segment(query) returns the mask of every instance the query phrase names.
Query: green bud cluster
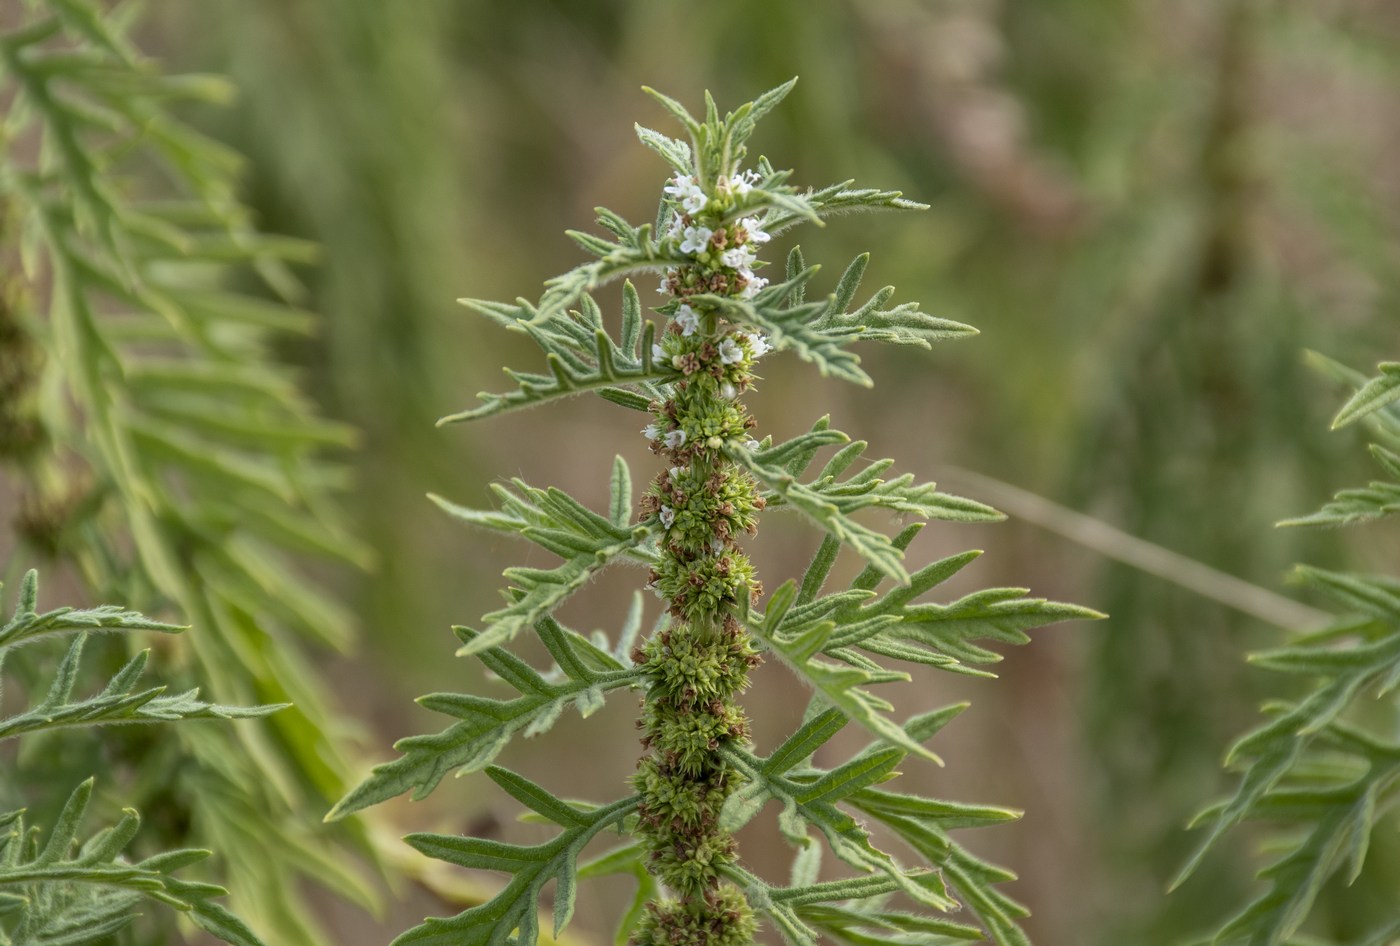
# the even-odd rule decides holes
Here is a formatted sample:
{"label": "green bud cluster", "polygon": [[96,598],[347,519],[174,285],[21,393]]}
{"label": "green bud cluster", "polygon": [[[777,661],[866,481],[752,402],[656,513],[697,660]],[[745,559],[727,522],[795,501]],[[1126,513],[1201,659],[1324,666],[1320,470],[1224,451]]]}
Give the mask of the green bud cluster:
{"label": "green bud cluster", "polygon": [[685,904],[672,903],[650,904],[631,939],[634,946],[744,946],[752,942],[756,921],[742,892],[732,886],[723,886],[692,902]]}
{"label": "green bud cluster", "polygon": [[736,858],[735,839],[719,825],[721,809],[741,780],[722,754],[726,745],[747,745],[749,721],[736,701],[759,658],[741,620],[761,590],[750,561],[734,542],[739,535],[754,535],[764,502],[753,478],[726,458],[723,447],[748,442],[754,421],[738,398],[754,384],[753,363],[768,348],[762,339],[706,310],[704,294],[737,295],[763,285],[748,266],[758,264],[750,250],[729,253],[762,232],[755,221],[727,224],[743,196],[721,182],[743,181],[737,174],[706,183],[679,178],[669,192],[689,196],[691,212],[682,212],[683,199],[673,208],[672,239],[686,235],[681,249],[694,261],[668,271],[661,287],[673,297],[659,309],[672,318],[653,355],[681,372],[665,400],[652,403],[653,422],[646,431],[655,452],[670,461],[641,500],[641,515],[663,529],[662,554],[650,576],[650,586],[668,602],[669,623],[635,655],[648,676],[640,726],[645,752],[633,781],[640,795],[638,831],[649,849],[649,868],[665,886],[669,896],[651,905],[631,940],[637,946],[741,946],[750,942],[757,922],[742,892],[722,876]]}

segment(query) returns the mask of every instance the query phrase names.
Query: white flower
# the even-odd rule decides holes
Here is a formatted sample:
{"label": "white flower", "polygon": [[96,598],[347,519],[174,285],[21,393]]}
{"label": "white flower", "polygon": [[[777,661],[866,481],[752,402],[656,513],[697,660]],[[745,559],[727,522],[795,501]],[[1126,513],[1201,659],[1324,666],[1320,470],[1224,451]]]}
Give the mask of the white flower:
{"label": "white flower", "polygon": [[697,186],[694,177],[687,175],[678,175],[673,179],[673,183],[669,184],[663,188],[664,192],[677,198],[681,197],[689,191]]}
{"label": "white flower", "polygon": [[654,343],[651,350],[652,352],[652,357],[654,362],[660,362],[664,360],[664,352],[662,346],[659,344]]}
{"label": "white flower", "polygon": [[769,284],[766,278],[754,275],[751,271],[741,271],[739,275],[743,276],[746,280],[746,285],[740,294],[740,298],[745,300],[754,298],[762,288]]}
{"label": "white flower", "polygon": [[683,336],[691,336],[699,329],[700,325],[699,317],[689,305],[681,304],[673,317],[676,324],[681,327]]}
{"label": "white flower", "polygon": [[712,537],[710,545],[711,551],[713,555],[718,556],[723,552],[724,546],[723,541],[716,537]]}
{"label": "white flower", "polygon": [[726,399],[732,400],[736,398],[738,393],[734,384],[726,381],[722,383],[720,390],[721,396]]}
{"label": "white flower", "polygon": [[750,335],[744,336],[744,340],[747,344],[752,358],[756,359],[773,350],[773,347],[763,335],[759,334]]}
{"label": "white flower", "polygon": [[685,470],[678,466],[669,467],[669,477],[673,482],[679,478]]}
{"label": "white flower", "polygon": [[666,433],[664,437],[664,441],[667,447],[671,449],[679,449],[684,446],[687,438],[684,429],[678,429]]}
{"label": "white flower", "polygon": [[657,425],[654,423],[646,426],[641,431],[649,441],[655,441],[659,439],[661,435]]}
{"label": "white flower", "polygon": [[719,347],[720,360],[722,364],[733,364],[739,362],[744,356],[744,351],[735,340],[733,337],[726,337],[721,343]]}
{"label": "white flower", "polygon": [[700,188],[693,177],[686,175],[678,175],[674,180],[674,184],[665,187],[663,191],[679,202],[683,210],[689,214],[695,214],[704,209],[709,199]]}
{"label": "white flower", "polygon": [[744,196],[751,190],[753,184],[761,178],[756,171],[749,169],[727,179],[728,188],[737,195]]}
{"label": "white flower", "polygon": [[721,255],[721,261],[724,266],[740,270],[747,269],[755,260],[755,253],[748,245],[742,245],[725,251]]}
{"label": "white flower", "polygon": [[675,512],[669,505],[662,505],[659,512],[659,518],[663,526],[668,529],[674,524],[675,518]]}
{"label": "white flower", "polygon": [[682,253],[700,253],[706,248],[713,234],[711,229],[704,227],[686,227],[684,231],[684,239],[679,247]]}
{"label": "white flower", "polygon": [[761,229],[761,225],[757,219],[753,217],[746,217],[739,220],[739,226],[746,232],[748,241],[761,244],[771,241],[771,235]]}
{"label": "white flower", "polygon": [[745,448],[750,451],[755,451],[759,449],[761,445],[760,442],[754,439],[749,439],[744,444]]}
{"label": "white flower", "polygon": [[665,295],[670,293],[669,281],[676,273],[675,268],[668,268],[663,271],[660,279],[660,283],[657,292],[661,294]]}

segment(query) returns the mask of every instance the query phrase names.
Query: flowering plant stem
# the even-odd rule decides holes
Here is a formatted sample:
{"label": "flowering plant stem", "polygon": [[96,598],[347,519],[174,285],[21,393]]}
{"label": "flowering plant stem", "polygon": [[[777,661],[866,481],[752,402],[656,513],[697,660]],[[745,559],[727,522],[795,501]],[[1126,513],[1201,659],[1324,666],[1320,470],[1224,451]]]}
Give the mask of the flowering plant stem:
{"label": "flowering plant stem", "polygon": [[[744,169],[745,143],[758,119],[790,91],[790,82],[721,117],[709,97],[703,122],[663,95],[651,93],[688,131],[688,143],[639,127],[639,137],[671,166],[655,225],[634,226],[605,209],[597,221],[614,239],[573,231],[569,236],[596,258],[548,281],[539,303],[462,300],[497,324],[530,337],[545,353],[548,373],[507,372],[517,389],[480,395],[480,403],[443,421],[483,418],[587,391],[650,416],[643,432],[665,464],[634,509],[628,465],[614,461],[607,514],[593,511],[558,489],[537,489],[520,480],[496,487],[500,508],[480,511],[435,498],[444,511],[474,526],[527,539],[564,560],[553,568],[509,568],[506,606],[483,616],[481,628],[455,628],[462,648],[518,695],[430,694],[419,702],[454,719],[444,731],[401,740],[401,758],[380,765],[327,816],[336,819],[408,791],[422,798],[450,771],[484,771],[501,789],[561,830],[550,840],[531,846],[425,832],[406,839],[420,852],[464,867],[513,875],[499,896],[450,918],[430,918],[398,937],[394,946],[533,946],[540,938],[540,892],[552,881],[555,934],[571,920],[578,879],[629,874],[639,887],[617,937],[638,946],[744,946],[754,939],[760,915],[792,946],[815,946],[820,935],[853,946],[891,935],[908,944],[989,938],[1003,946],[1025,946],[1022,908],[993,887],[1014,876],[972,856],[945,832],[1014,819],[1007,809],[951,803],[877,788],[908,755],[937,760],[923,744],[965,707],[939,707],[899,723],[872,687],[911,678],[878,662],[887,658],[976,676],[999,655],[973,642],[1025,643],[1027,629],[1095,612],[1023,596],[1020,589],[987,589],[943,605],[917,600],[978,557],[972,551],[906,571],[904,556],[921,523],[887,535],[852,518],[861,509],[877,508],[923,520],[990,521],[1000,513],[904,475],[888,476],[893,460],[861,461],[866,445],[830,428],[825,417],[789,442],[755,441],[742,396],[754,385],[754,362],[771,350],[794,352],[829,377],[870,385],[849,345],[859,340],[921,346],[974,331],[904,304],[887,308],[891,287],[852,307],[868,258],[857,257],[825,300],[805,301],[815,271],[794,247],[783,280],[768,284],[758,250],[785,229],[844,211],[919,208],[895,192],[837,186],[801,193],[764,159]],[[492,762],[513,737],[540,735],[571,705],[586,717],[624,687],[643,691],[642,756],[631,782],[636,794],[601,806],[568,801]],[[553,617],[559,606],[609,564],[641,563],[666,607],[647,642],[637,647],[644,610],[640,593],[615,639],[576,633]],[[814,691],[803,725],[765,758],[753,754],[739,697],[761,653],[774,656]],[[738,540],[754,533],[764,507],[793,509],[826,533],[801,581],[788,580],[765,597]],[[772,886],[739,864],[733,835],[770,801],[780,803],[779,828],[798,849],[789,886]],[[620,338],[611,334],[590,292],[607,281],[646,271],[661,273],[663,330],[644,322],[637,290],[624,283]],[[814,761],[814,752],[850,723],[876,738],[853,758],[828,769]],[[880,849],[852,812],[881,822],[931,867],[906,867]],[[555,664],[539,671],[506,647],[523,631],[533,630]],[[826,591],[826,582],[843,547],[868,563],[845,590]],[[967,908],[977,926],[885,905],[894,893],[933,911]],[[857,875],[819,882],[821,849],[811,829]],[[623,833],[621,845],[581,863],[583,848],[610,827]],[[814,478],[806,471],[826,447],[837,448]]]}
{"label": "flowering plant stem", "polygon": [[740,944],[751,940],[756,923],[744,894],[720,873],[735,859],[734,837],[720,825],[721,810],[739,780],[723,749],[748,737],[748,721],[736,701],[759,657],[741,619],[761,592],[748,557],[735,544],[736,535],[756,532],[756,514],[765,506],[754,478],[723,454],[725,444],[746,441],[754,421],[738,398],[753,384],[753,361],[767,350],[766,340],[731,323],[704,300],[713,295],[752,298],[767,280],[754,274],[757,246],[770,240],[755,218],[737,216],[757,174],[731,166],[714,168],[710,180],[679,173],[665,190],[672,198],[670,235],[684,235],[681,247],[693,260],[667,270],[661,286],[670,323],[652,356],[682,373],[665,400],[650,404],[655,420],[643,431],[671,465],[656,476],[641,508],[663,531],[659,559],[649,582],[667,601],[671,623],[640,649],[635,659],[645,670],[642,758],[637,776],[639,829],[647,847],[651,870],[674,895],[651,903],[631,942],[638,944]]}

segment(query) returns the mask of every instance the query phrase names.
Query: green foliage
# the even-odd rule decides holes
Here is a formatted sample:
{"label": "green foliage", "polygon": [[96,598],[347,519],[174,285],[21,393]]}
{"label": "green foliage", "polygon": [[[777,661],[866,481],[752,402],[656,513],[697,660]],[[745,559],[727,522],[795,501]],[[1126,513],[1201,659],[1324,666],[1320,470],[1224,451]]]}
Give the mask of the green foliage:
{"label": "green foliage", "polygon": [[557,936],[571,918],[575,902],[577,861],[584,846],[605,828],[622,826],[625,816],[637,805],[637,798],[627,798],[599,808],[583,809],[559,800],[541,787],[507,770],[491,767],[486,770],[493,781],[514,798],[563,830],[554,840],[533,846],[522,846],[475,838],[434,834],[413,834],[405,840],[424,855],[468,868],[508,872],[512,877],[507,887],[492,900],[449,919],[430,919],[395,939],[394,946],[505,946],[509,941],[535,943],[538,934],[537,916],[543,886],[554,881],[553,929]]}
{"label": "green foliage", "polygon": [[[640,601],[630,633],[624,634],[617,654],[601,650],[586,639],[546,617],[535,626],[540,638],[562,672],[563,680],[550,680],[499,645],[475,651],[484,667],[521,694],[509,701],[468,694],[435,693],[418,700],[423,707],[461,720],[439,734],[407,738],[394,745],[404,755],[398,760],[376,767],[373,773],[335,806],[327,817],[334,820],[412,790],[414,799],[426,797],[451,770],[467,773],[486,768],[515,735],[536,736],[548,730],[570,704],[586,717],[602,706],[608,691],[637,685],[642,675],[624,652],[638,631]],[[465,642],[472,643],[479,639],[477,632],[462,627],[454,629]]]}
{"label": "green foliage", "polygon": [[138,832],[140,818],[129,808],[118,823],[81,842],[77,836],[93,790],[92,779],[75,789],[41,848],[38,831],[26,826],[22,810],[0,814],[0,927],[0,941],[16,946],[97,943],[131,923],[136,914],[137,901],[144,897],[180,912],[199,928],[234,946],[261,946],[262,942],[241,919],[210,899],[228,894],[222,887],[176,878],[174,872],[209,856],[209,851],[193,849],[174,850],[130,863],[120,855]]}
{"label": "green foliage", "polygon": [[586,295],[579,310],[569,312],[566,317],[541,324],[519,317],[519,308],[481,300],[460,300],[509,330],[527,335],[545,352],[550,375],[504,370],[519,386],[515,391],[502,394],[481,393],[482,406],[443,418],[439,424],[474,419],[529,406],[557,397],[595,390],[604,396],[616,395],[619,385],[640,386],[645,394],[660,394],[654,383],[674,378],[676,370],[653,363],[654,324],[641,322],[640,301],[630,281],[624,288],[621,344],[613,342],[603,327],[601,309]]}
{"label": "green foliage", "polygon": [[[564,564],[550,570],[516,567],[504,574],[514,584],[505,593],[509,606],[482,616],[487,626],[459,649],[459,654],[472,654],[512,639],[519,631],[536,623],[609,564],[628,559],[650,563],[656,560],[651,527],[629,525],[597,514],[558,489],[538,490],[517,479],[515,493],[500,484],[492,487],[502,503],[498,512],[482,512],[461,507],[435,496],[429,497],[454,518],[494,531],[519,535],[566,560]],[[630,478],[624,461],[616,459],[612,508],[626,507],[625,496],[630,495]]]}
{"label": "green foliage", "polygon": [[152,621],[137,613],[110,606],[84,610],[62,608],[42,614],[37,613],[37,573],[31,570],[24,578],[15,615],[0,629],[0,671],[11,649],[51,635],[73,635],[73,639],[43,700],[25,712],[0,718],[0,740],[56,729],[111,723],[145,723],[202,718],[246,718],[265,715],[287,706],[235,707],[199,701],[197,688],[167,697],[163,685],[137,691],[137,683],[145,667],[150,651],[137,652],[108,682],[99,694],[75,700],[72,693],[78,680],[83,651],[89,631],[120,630],[145,630],[172,633],[184,628]]}
{"label": "green foliage", "polygon": [[[201,629],[177,642],[190,676],[221,702],[296,704],[262,728],[232,727],[180,734],[196,764],[182,768],[179,783],[154,787],[182,800],[222,798],[198,812],[192,838],[171,836],[171,843],[220,841],[242,909],[268,935],[289,943],[324,943],[299,881],[311,879],[367,904],[375,897],[349,865],[368,851],[361,834],[311,837],[299,822],[345,790],[345,767],[327,693],[305,664],[303,646],[349,647],[355,619],[294,564],[303,554],[361,565],[370,557],[343,527],[332,494],[346,479],[322,454],[353,442],[352,431],[316,415],[292,370],[273,357],[279,345],[313,331],[315,318],[298,304],[303,292],[289,266],[315,258],[309,243],[260,233],[237,197],[241,157],[184,121],[179,109],[228,101],[232,89],[217,76],[165,75],[131,43],[132,10],[85,0],[30,2],[0,41],[0,85],[9,106],[0,151],[6,253],[19,259],[30,288],[19,316],[45,354],[34,404],[47,449],[17,456],[23,510],[16,560],[43,555],[72,561],[95,597],[118,596],[148,610],[172,609]],[[138,718],[219,711],[193,699],[131,689],[139,662],[122,673],[108,710]],[[89,712],[82,702],[60,707],[64,715]]]}
{"label": "green foliage", "polygon": [[[1298,566],[1296,579],[1330,599],[1345,614],[1333,624],[1295,639],[1290,645],[1254,654],[1249,660],[1258,667],[1313,682],[1304,696],[1294,701],[1273,701],[1265,707],[1270,719],[1232,745],[1225,764],[1242,772],[1234,796],[1198,816],[1208,833],[1176,882],[1182,882],[1227,831],[1248,820],[1272,825],[1268,844],[1271,860],[1258,874],[1268,887],[1217,933],[1214,943],[1268,946],[1295,942],[1326,884],[1334,876],[1351,885],[1361,876],[1376,825],[1400,803],[1400,745],[1390,735],[1400,704],[1400,581],[1390,577],[1362,575]],[[1361,385],[1337,417],[1337,427],[1369,416],[1374,430],[1395,446],[1399,418],[1393,412],[1394,398],[1384,395],[1393,372],[1383,363],[1381,376]],[[1289,522],[1340,524],[1379,518],[1394,511],[1373,500],[1380,489],[1400,489],[1400,484],[1382,483],[1366,491],[1345,490],[1316,514]],[[1379,701],[1385,721],[1379,733],[1362,697]],[[1396,928],[1389,922],[1367,942],[1388,942]],[[1373,451],[1393,475],[1389,449],[1373,444]]]}
{"label": "green foliage", "polygon": [[[399,759],[381,764],[327,816],[336,819],[408,791],[422,798],[450,771],[479,771],[562,833],[536,846],[434,834],[409,837],[414,848],[462,867],[507,872],[511,879],[496,897],[451,918],[426,920],[395,943],[536,944],[541,887],[553,879],[556,936],[572,915],[577,879],[615,874],[637,877],[638,891],[617,933],[617,943],[734,946],[750,943],[760,914],[793,946],[811,946],[822,935],[856,946],[882,939],[922,946],[990,938],[1002,946],[1023,946],[1022,908],[994,888],[1014,875],[976,859],[947,834],[1016,818],[1008,809],[954,803],[879,788],[909,755],[937,760],[923,744],[965,707],[931,711],[898,725],[874,686],[911,678],[878,662],[889,658],[981,677],[998,655],[978,642],[1025,643],[1028,629],[1096,613],[1027,597],[1018,589],[990,589],[945,604],[919,600],[978,556],[970,552],[907,571],[902,560],[921,523],[890,535],[855,518],[869,508],[924,520],[983,522],[1002,518],[988,506],[945,494],[910,474],[888,477],[893,460],[866,461],[865,446],[819,420],[809,431],[781,444],[746,439],[753,422],[738,399],[755,381],[752,364],[769,350],[791,350],[829,376],[870,384],[849,344],[869,340],[920,346],[974,331],[903,305],[885,309],[891,288],[851,309],[868,257],[858,256],[826,300],[808,303],[803,296],[817,271],[792,250],[786,281],[771,285],[759,275],[758,247],[783,228],[845,210],[919,207],[891,192],[836,187],[801,193],[764,159],[748,172],[741,164],[753,122],[786,94],[791,82],[722,117],[709,98],[703,122],[663,95],[651,94],[687,128],[688,143],[638,126],[639,138],[674,169],[653,225],[633,226],[605,209],[597,219],[612,238],[570,233],[596,259],[548,282],[539,303],[463,300],[493,322],[530,338],[545,353],[548,373],[508,373],[517,386],[443,422],[480,418],[587,391],[653,417],[643,433],[672,465],[654,478],[633,521],[631,475],[621,457],[614,462],[607,513],[595,512],[557,489],[497,485],[498,509],[475,511],[432,496],[450,516],[495,533],[520,536],[563,561],[553,568],[508,568],[505,607],[484,616],[482,629],[456,628],[462,648],[518,695],[432,694],[419,702],[458,720],[441,733],[402,739]],[[542,734],[571,705],[586,717],[620,687],[644,691],[643,756],[633,781],[637,794],[598,808],[567,801],[491,763],[512,737]],[[569,631],[551,615],[603,567],[629,561],[651,568],[649,584],[667,603],[647,642],[634,648],[643,620],[640,598],[614,642]],[[780,585],[755,612],[760,588],[737,541],[765,507],[795,509],[827,533],[803,578]],[[747,748],[747,720],[735,701],[760,655],[774,655],[813,690],[804,726],[764,759]],[[739,864],[732,834],[771,801],[780,805],[779,827],[798,850],[790,887],[772,887]],[[664,331],[644,322],[635,288],[624,285],[620,337],[612,338],[590,293],[606,282],[642,270],[662,271]],[[812,761],[816,750],[852,721],[877,737],[853,758],[827,768]],[[848,547],[868,563],[845,590],[823,593],[840,549]],[[531,627],[556,666],[543,673],[505,648]],[[913,868],[878,848],[859,816],[877,821],[917,855]],[[637,838],[580,865],[582,847],[609,826]],[[822,845],[858,874],[844,880],[817,880]],[[971,923],[911,912],[886,902],[897,894],[933,912],[968,908]],[[827,447],[837,448],[813,476],[808,470]]]}
{"label": "green foliage", "polygon": [[[223,887],[176,878],[174,872],[209,856],[208,850],[178,849],[130,862],[122,854],[137,834],[141,818],[128,807],[118,823],[81,842],[77,836],[94,790],[91,777],[73,790],[41,846],[41,830],[26,825],[24,809],[0,813],[0,942],[8,946],[69,946],[101,942],[133,922],[142,896],[186,915],[196,926],[235,946],[261,946],[262,942],[243,921],[211,899],[227,895]],[[104,725],[258,717],[285,707],[274,706],[236,707],[199,702],[196,690],[166,697],[163,687],[135,690],[148,655],[144,650],[122,667],[96,696],[74,700],[84,642],[90,633],[108,631],[180,632],[183,628],[151,620],[139,613],[111,605],[82,610],[66,607],[39,613],[37,572],[30,570],[23,580],[14,614],[0,629],[0,694],[4,693],[6,659],[21,646],[59,635],[73,638],[42,700],[26,711],[0,718],[0,741],[63,729]],[[0,782],[9,796],[13,788]]]}
{"label": "green foliage", "polygon": [[[902,566],[903,550],[889,536],[855,521],[849,514],[866,507],[884,508],[925,518],[972,522],[999,520],[1002,514],[982,504],[937,492],[935,483],[915,484],[911,473],[888,481],[879,477],[894,461],[878,460],[845,479],[838,479],[860,458],[867,444],[862,441],[851,442],[847,434],[830,430],[825,416],[807,433],[781,444],[754,451],[732,445],[725,453],[752,474],[767,490],[763,496],[769,505],[792,507],[807,516],[841,543],[853,549],[882,574],[905,584],[909,579]],[[809,484],[798,481],[823,445],[844,444]]]}

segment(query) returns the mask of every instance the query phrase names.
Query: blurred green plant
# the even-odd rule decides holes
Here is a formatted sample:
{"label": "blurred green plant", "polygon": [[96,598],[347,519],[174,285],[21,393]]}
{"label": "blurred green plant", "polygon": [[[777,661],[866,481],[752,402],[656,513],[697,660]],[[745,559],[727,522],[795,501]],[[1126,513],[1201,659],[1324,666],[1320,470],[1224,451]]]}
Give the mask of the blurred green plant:
{"label": "blurred green plant", "polygon": [[[1394,578],[1298,566],[1296,578],[1348,612],[1321,630],[1297,636],[1288,646],[1250,655],[1254,666],[1315,682],[1300,698],[1272,701],[1264,707],[1270,719],[1237,741],[1228,752],[1227,766],[1242,773],[1234,795],[1198,816],[1208,833],[1176,882],[1181,883],[1229,830],[1249,820],[1269,824],[1263,845],[1271,859],[1258,875],[1267,889],[1222,927],[1212,942],[1220,945],[1276,946],[1297,941],[1328,881],[1335,876],[1352,886],[1362,875],[1373,836],[1400,802],[1400,744],[1393,739],[1400,706],[1400,587]],[[1389,479],[1342,491],[1315,513],[1282,525],[1348,525],[1394,515],[1400,506],[1400,413],[1392,407],[1400,395],[1400,365],[1382,363],[1379,376],[1367,380],[1331,362],[1317,359],[1329,373],[1352,382],[1358,389],[1336,416],[1333,428],[1365,420],[1378,441],[1370,449]],[[1388,944],[1400,937],[1400,919],[1396,919],[1393,885],[1383,878],[1377,886],[1382,903],[1311,930],[1308,942]],[[1360,701],[1368,694],[1377,701],[1368,706]]]}
{"label": "blurred green plant", "polygon": [[[222,887],[175,877],[174,872],[210,856],[207,850],[185,849],[164,851],[133,862],[122,856],[138,832],[141,820],[135,809],[125,808],[118,823],[80,841],[79,832],[95,786],[90,777],[74,788],[41,846],[42,829],[26,825],[25,809],[0,812],[0,942],[8,946],[75,946],[111,941],[109,936],[133,923],[141,898],[164,904],[204,930],[235,946],[262,946],[262,942],[241,919],[211,900],[227,893]],[[37,573],[31,570],[24,577],[13,616],[0,628],[0,694],[4,693],[4,665],[21,647],[51,638],[72,639],[42,699],[24,711],[0,717],[0,742],[59,730],[117,724],[146,724],[201,719],[232,719],[264,716],[285,706],[233,707],[200,701],[197,689],[167,696],[163,686],[137,689],[149,651],[137,652],[95,695],[75,697],[84,647],[92,633],[145,631],[176,634],[185,628],[153,621],[138,613],[107,605],[83,611],[66,607],[39,613]],[[7,806],[19,793],[10,778],[16,769],[0,771],[0,805]]]}
{"label": "blurred green plant", "polygon": [[[792,350],[826,376],[871,385],[849,345],[862,339],[920,346],[973,331],[905,304],[886,309],[888,287],[852,309],[866,257],[856,258],[827,298],[806,301],[816,271],[794,247],[780,283],[758,276],[760,247],[784,229],[848,211],[919,208],[896,193],[840,185],[801,193],[765,160],[744,171],[745,144],[757,121],[789,93],[791,81],[722,117],[708,95],[703,121],[666,96],[651,93],[688,132],[687,142],[638,126],[638,134],[673,170],[653,223],[636,226],[602,208],[597,222],[611,237],[569,233],[595,259],[549,281],[538,303],[462,300],[492,321],[535,342],[546,356],[546,373],[508,372],[518,386],[442,421],[487,417],[588,391],[650,417],[643,432],[670,467],[653,479],[634,522],[630,471],[620,456],[613,465],[608,512],[600,514],[555,488],[497,487],[498,510],[475,510],[437,499],[446,512],[474,526],[526,539],[564,560],[554,568],[508,568],[507,606],[484,616],[482,629],[455,628],[463,647],[519,695],[506,699],[440,692],[421,703],[459,720],[441,733],[401,740],[401,758],[379,766],[327,816],[338,819],[405,792],[424,798],[449,771],[481,772],[561,834],[531,847],[474,837],[416,834],[407,839],[418,851],[463,867],[507,872],[512,880],[494,900],[447,919],[433,918],[399,936],[395,943],[536,943],[541,889],[554,880],[554,933],[570,922],[578,879],[619,872],[638,878],[638,892],[616,938],[637,943],[741,944],[751,941],[759,913],[793,946],[811,946],[821,933],[855,945],[883,936],[927,945],[987,937],[1004,946],[1029,942],[1016,922],[1025,910],[993,886],[1013,876],[975,857],[950,838],[947,829],[1005,822],[1017,813],[877,789],[908,755],[937,760],[923,744],[966,706],[945,707],[897,724],[872,686],[911,678],[876,661],[882,656],[960,673],[987,675],[975,666],[998,658],[976,641],[1024,643],[1026,629],[1096,613],[1024,596],[1020,589],[986,589],[945,605],[917,601],[977,557],[968,552],[907,572],[903,555],[922,524],[890,536],[853,518],[860,509],[879,508],[924,520],[995,521],[999,513],[904,475],[884,480],[888,459],[855,467],[867,447],[821,421],[786,443],[748,439],[753,422],[739,398],[754,383],[753,364],[769,350]],[[492,762],[513,736],[542,734],[571,704],[585,717],[600,708],[611,690],[643,691],[643,756],[631,796],[599,807],[565,800]],[[641,646],[642,598],[614,642],[569,630],[553,613],[597,572],[625,561],[645,566],[667,609]],[[828,533],[801,581],[787,581],[755,612],[762,590],[736,540],[766,506],[794,509]],[[776,657],[814,691],[803,726],[765,758],[749,751],[747,719],[736,701],[761,653]],[[799,850],[790,886],[770,885],[739,865],[732,834],[771,800],[781,805],[780,829]],[[624,285],[620,337],[613,337],[590,293],[602,284],[635,272],[659,272],[667,327],[658,338],[630,281]],[[935,869],[905,868],[873,842],[851,811],[876,819]],[[877,738],[846,762],[824,767],[812,755],[851,722]],[[506,649],[512,638],[532,627],[555,663],[543,673]],[[823,587],[843,547],[867,562],[847,589],[823,594]],[[820,848],[809,835],[814,827],[837,857],[863,875],[819,882]],[[886,902],[898,892],[937,912],[967,907],[977,925],[907,911]],[[580,865],[583,846],[610,827],[636,838]],[[808,468],[829,445],[839,447],[815,475]]]}
{"label": "blurred green plant", "polygon": [[332,494],[346,479],[322,454],[353,442],[351,430],[318,416],[274,351],[283,338],[312,332],[316,319],[295,304],[302,291],[287,265],[314,257],[308,243],[258,233],[236,195],[241,158],[176,117],[175,104],[226,102],[232,89],[217,76],[161,74],[127,39],[135,8],[75,0],[30,0],[12,29],[0,36],[0,82],[9,101],[0,139],[0,191],[4,196],[3,251],[24,273],[7,287],[0,327],[0,364],[26,366],[0,372],[7,386],[0,452],[16,470],[20,504],[11,569],[36,556],[71,561],[94,597],[118,597],[152,612],[171,611],[199,628],[173,647],[179,672],[230,703],[295,703],[264,727],[181,730],[184,752],[173,762],[163,741],[133,742],[126,752],[145,794],[133,802],[163,810],[163,841],[208,843],[222,852],[241,912],[270,939],[314,945],[327,941],[302,888],[307,879],[367,905],[376,899],[363,874],[370,847],[359,830],[312,829],[313,815],[345,791],[344,727],[306,658],[307,645],[348,648],[356,621],[294,563],[306,555],[363,566],[370,556],[343,526]]}

